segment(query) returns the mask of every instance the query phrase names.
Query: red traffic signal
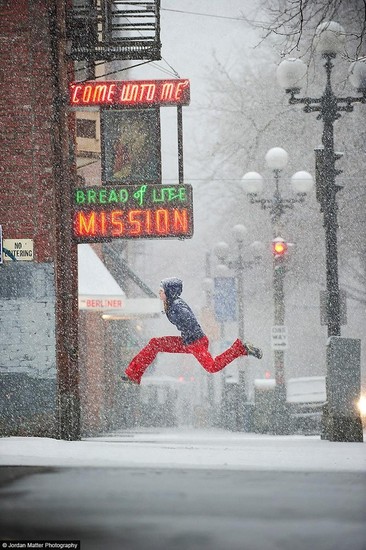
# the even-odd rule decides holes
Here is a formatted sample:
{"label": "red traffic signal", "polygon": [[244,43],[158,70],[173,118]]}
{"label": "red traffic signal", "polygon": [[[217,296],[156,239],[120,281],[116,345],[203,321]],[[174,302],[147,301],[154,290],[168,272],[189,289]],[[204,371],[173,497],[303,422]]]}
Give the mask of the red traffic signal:
{"label": "red traffic signal", "polygon": [[288,243],[287,243],[280,237],[276,237],[272,242],[272,251],[273,255],[277,258],[279,257],[283,257],[287,254],[288,250]]}

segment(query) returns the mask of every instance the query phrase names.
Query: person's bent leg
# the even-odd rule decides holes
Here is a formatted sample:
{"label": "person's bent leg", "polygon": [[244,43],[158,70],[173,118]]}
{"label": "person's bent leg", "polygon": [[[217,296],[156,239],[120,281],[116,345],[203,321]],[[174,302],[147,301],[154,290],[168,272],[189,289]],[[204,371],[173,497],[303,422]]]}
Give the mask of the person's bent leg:
{"label": "person's bent leg", "polygon": [[206,371],[213,373],[219,372],[235,359],[241,356],[244,356],[248,354],[246,348],[238,338],[232,345],[232,346],[219,355],[214,358],[212,356],[208,350],[209,343],[207,337],[204,337],[190,345],[188,347],[190,351],[197,359]]}
{"label": "person's bent leg", "polygon": [[238,338],[229,348],[222,353],[215,357],[214,361],[215,369],[216,370],[212,372],[218,372],[224,368],[229,364],[235,359],[239,357],[248,355],[247,350],[241,341]]}
{"label": "person's bent leg", "polygon": [[168,336],[162,337],[152,338],[146,346],[134,357],[125,371],[125,375],[133,381],[140,385],[141,378],[148,367],[156,357],[159,352],[176,353],[188,353],[187,348],[183,343],[181,337],[177,336]]}

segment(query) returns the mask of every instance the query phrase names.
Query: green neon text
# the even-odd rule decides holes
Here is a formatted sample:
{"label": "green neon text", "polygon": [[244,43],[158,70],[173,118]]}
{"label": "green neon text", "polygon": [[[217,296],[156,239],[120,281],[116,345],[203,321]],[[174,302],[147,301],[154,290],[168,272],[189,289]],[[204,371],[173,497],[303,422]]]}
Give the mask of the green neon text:
{"label": "green neon text", "polygon": [[152,191],[152,202],[156,203],[161,202],[169,202],[175,200],[182,201],[180,202],[185,202],[187,197],[186,196],[186,191],[184,187],[170,186],[172,187],[162,187],[158,189],[154,188]]}
{"label": "green neon text", "polygon": [[78,205],[105,204],[112,204],[127,203],[129,196],[128,189],[107,189],[102,187],[102,188],[97,190],[93,189],[80,189],[76,190],[75,195],[75,203]]}
{"label": "green neon text", "polygon": [[145,184],[140,186],[111,187],[89,188],[76,189],[74,196],[74,204],[78,206],[109,205],[128,204],[132,206],[136,204],[140,206],[156,204],[163,205],[173,202],[177,203],[187,203],[187,189],[183,186],[164,186],[158,185],[150,186]]}

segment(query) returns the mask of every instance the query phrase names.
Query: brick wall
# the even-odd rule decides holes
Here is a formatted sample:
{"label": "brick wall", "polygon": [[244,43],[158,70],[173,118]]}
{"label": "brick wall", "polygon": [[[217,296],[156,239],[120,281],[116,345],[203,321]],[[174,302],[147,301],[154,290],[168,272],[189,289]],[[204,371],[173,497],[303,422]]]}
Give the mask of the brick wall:
{"label": "brick wall", "polygon": [[56,396],[55,293],[54,271],[55,237],[54,225],[55,207],[53,168],[54,164],[54,149],[52,141],[53,107],[54,92],[50,32],[50,14],[51,0],[7,0],[0,2],[0,135],[1,143],[0,184],[0,220],[4,238],[34,239],[34,262],[5,262],[0,267],[0,410],[1,414],[0,434],[50,434],[54,428]]}
{"label": "brick wall", "polygon": [[48,9],[50,2],[46,0],[11,0],[0,3],[0,80],[1,84],[0,107],[1,113],[0,131],[2,160],[0,170],[0,222],[3,227],[3,238],[34,238],[34,256],[36,262],[51,262],[54,255],[55,237],[52,213],[54,209],[52,126],[53,107],[53,85],[49,13]]}
{"label": "brick wall", "polygon": [[[60,202],[60,194],[56,197],[57,185],[63,185],[62,189],[67,195],[72,180],[68,172],[72,164],[68,146],[72,147],[73,115],[68,116],[69,131],[68,144],[62,143],[64,118],[57,112],[55,79],[66,71],[61,55],[53,42],[56,4],[60,18],[62,0],[0,0],[0,138],[2,143],[0,169],[0,221],[5,239],[34,239],[34,258],[32,262],[8,261],[0,266],[0,434],[56,435],[56,392],[69,398],[74,388],[63,388],[70,382],[65,369],[66,361],[61,364],[60,356],[67,357],[67,368],[74,362],[72,351],[77,339],[74,335],[74,299],[76,278],[61,274],[65,264],[65,253],[56,242],[55,222],[67,223],[68,214],[62,207],[56,212],[56,199]],[[106,424],[104,417],[104,354],[103,339],[93,339],[90,335],[103,334],[104,328],[101,317],[86,317],[81,343],[88,342],[77,358],[83,367],[81,382],[84,430],[93,432],[103,429]],[[52,55],[58,55],[60,66],[54,67]],[[56,160],[62,154],[63,166]],[[67,220],[59,221],[61,211]],[[56,369],[59,374],[56,387]],[[58,231],[65,237],[66,232]]]}

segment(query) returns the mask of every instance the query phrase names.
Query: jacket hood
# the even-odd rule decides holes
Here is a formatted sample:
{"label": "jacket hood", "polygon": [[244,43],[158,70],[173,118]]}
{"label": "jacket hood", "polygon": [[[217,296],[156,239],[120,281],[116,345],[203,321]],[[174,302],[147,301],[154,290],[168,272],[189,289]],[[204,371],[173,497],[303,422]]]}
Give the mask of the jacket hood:
{"label": "jacket hood", "polygon": [[161,281],[161,286],[164,291],[168,301],[171,301],[177,298],[181,295],[183,288],[183,282],[180,278],[172,277],[170,278],[166,278]]}

